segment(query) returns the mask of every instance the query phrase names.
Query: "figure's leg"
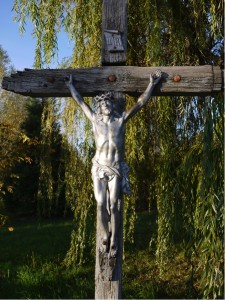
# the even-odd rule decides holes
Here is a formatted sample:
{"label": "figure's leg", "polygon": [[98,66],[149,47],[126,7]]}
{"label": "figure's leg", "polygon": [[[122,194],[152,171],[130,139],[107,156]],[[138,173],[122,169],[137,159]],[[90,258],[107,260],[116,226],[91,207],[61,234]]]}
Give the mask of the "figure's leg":
{"label": "figure's leg", "polygon": [[121,196],[121,180],[119,177],[115,176],[109,183],[110,206],[111,218],[111,230],[110,251],[110,256],[115,257],[117,253],[118,247],[118,233],[121,221],[121,212],[119,206],[118,208],[118,203],[119,199]]}
{"label": "figure's leg", "polygon": [[109,238],[109,227],[108,223],[110,219],[109,214],[107,210],[107,182],[103,180],[96,177],[93,180],[94,188],[94,192],[95,198],[97,202],[97,207],[99,219],[103,233],[103,236],[101,237],[102,241],[103,248],[105,252],[107,251],[107,247]]}

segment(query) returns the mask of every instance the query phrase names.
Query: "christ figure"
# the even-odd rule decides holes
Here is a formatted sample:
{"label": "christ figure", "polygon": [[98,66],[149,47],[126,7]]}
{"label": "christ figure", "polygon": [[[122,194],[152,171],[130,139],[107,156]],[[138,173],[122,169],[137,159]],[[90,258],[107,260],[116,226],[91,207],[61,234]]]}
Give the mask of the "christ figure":
{"label": "christ figure", "polygon": [[96,149],[95,155],[92,161],[92,177],[94,188],[94,193],[97,203],[98,215],[100,219],[100,223],[104,234],[101,238],[101,251],[109,253],[109,257],[116,257],[118,246],[117,242],[118,231],[120,224],[120,204],[122,193],[130,193],[129,183],[127,174],[129,169],[124,160],[125,126],[127,121],[135,115],[143,106],[147,104],[152,94],[154,87],[160,80],[163,73],[159,70],[151,74],[149,83],[145,91],[138,99],[135,105],[128,110],[120,114],[114,109],[113,98],[113,93],[109,92],[98,96],[94,98],[97,104],[97,112],[93,111],[76,89],[71,75],[65,79],[66,84],[70,91],[73,98],[77,104],[83,111],[92,124]]}

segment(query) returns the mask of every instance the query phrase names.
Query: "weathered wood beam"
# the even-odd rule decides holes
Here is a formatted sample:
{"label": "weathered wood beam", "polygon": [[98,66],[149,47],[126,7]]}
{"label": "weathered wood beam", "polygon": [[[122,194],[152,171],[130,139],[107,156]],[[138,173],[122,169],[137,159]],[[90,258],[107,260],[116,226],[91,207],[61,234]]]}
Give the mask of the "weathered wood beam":
{"label": "weathered wood beam", "polygon": [[[115,108],[118,112],[123,113],[125,108],[125,95],[120,90],[116,91],[116,87],[119,82],[121,87],[124,80],[121,74],[124,74],[128,71],[121,71],[117,66],[126,65],[127,34],[127,16],[128,0],[102,0],[102,53],[101,62],[103,66],[115,65],[112,69],[108,67],[103,68],[104,74],[101,82],[98,87],[100,93],[103,85],[106,91],[113,89],[115,92],[114,94]],[[111,232],[116,229],[117,249],[116,257],[110,257],[110,244],[108,249],[105,254],[101,252],[102,246],[102,238],[105,234],[101,222],[102,216],[100,210],[97,208],[96,249],[95,284],[95,299],[122,299],[122,270],[123,236],[123,195],[121,191],[119,197],[117,200],[116,208],[117,212],[117,226],[112,228],[113,217],[111,215],[109,227],[111,227]],[[110,193],[108,190],[109,201],[108,206],[109,214],[112,214],[110,207],[112,205],[111,200]],[[96,80],[99,80],[99,75],[97,75]],[[109,244],[111,243],[111,237],[109,240]],[[123,155],[120,150],[120,155],[123,156]],[[118,182],[116,184],[118,190]]]}
{"label": "weathered wood beam", "polygon": [[77,89],[83,96],[92,96],[107,91],[121,92],[134,95],[140,95],[145,89],[149,81],[149,74],[159,69],[163,71],[163,78],[160,83],[154,90],[153,95],[159,96],[172,95],[209,95],[223,90],[223,81],[222,70],[216,66],[204,65],[206,66],[185,66],[163,67],[144,67],[122,66],[108,66],[92,68],[66,69],[45,69],[41,70],[27,69],[23,71],[19,71],[9,77],[4,77],[2,83],[2,88],[6,90],[21,94],[26,96],[37,97],[69,97],[70,93],[64,82],[65,77],[72,73],[74,78]]}

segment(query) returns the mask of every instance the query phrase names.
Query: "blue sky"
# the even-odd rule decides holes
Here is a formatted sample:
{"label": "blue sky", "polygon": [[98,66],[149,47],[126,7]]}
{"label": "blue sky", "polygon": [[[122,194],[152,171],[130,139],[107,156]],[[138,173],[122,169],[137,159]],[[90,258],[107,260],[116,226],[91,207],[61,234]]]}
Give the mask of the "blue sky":
{"label": "blue sky", "polygon": [[[27,22],[26,31],[22,36],[19,30],[19,23],[13,21],[13,17],[15,14],[12,10],[14,0],[0,0],[0,44],[7,53],[10,59],[12,64],[16,70],[22,70],[25,68],[32,68],[33,66],[35,54],[35,40],[32,36],[32,24]],[[73,48],[73,43],[68,40],[67,34],[61,33],[59,36],[58,45],[59,51],[58,56],[58,60],[54,61],[49,67],[56,68],[58,63],[65,57],[71,55]]]}

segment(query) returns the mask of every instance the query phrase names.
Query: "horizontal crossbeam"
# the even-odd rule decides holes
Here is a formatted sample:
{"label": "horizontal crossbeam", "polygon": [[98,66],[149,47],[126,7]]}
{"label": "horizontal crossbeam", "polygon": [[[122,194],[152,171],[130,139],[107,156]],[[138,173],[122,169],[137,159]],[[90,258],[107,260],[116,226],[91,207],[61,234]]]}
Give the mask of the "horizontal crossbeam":
{"label": "horizontal crossbeam", "polygon": [[159,68],[163,73],[163,77],[159,84],[154,89],[153,95],[157,96],[202,95],[210,95],[218,92],[223,89],[223,81],[222,70],[218,67],[206,65],[204,66],[185,66],[163,67],[145,67],[123,66],[110,66],[91,68],[67,69],[26,69],[13,74],[9,77],[4,77],[2,84],[3,89],[27,96],[36,97],[69,97],[70,93],[65,83],[65,78],[72,74],[76,88],[83,96],[91,96],[108,91],[122,92],[127,94],[139,96],[145,90],[149,82],[149,74],[154,72]]}

